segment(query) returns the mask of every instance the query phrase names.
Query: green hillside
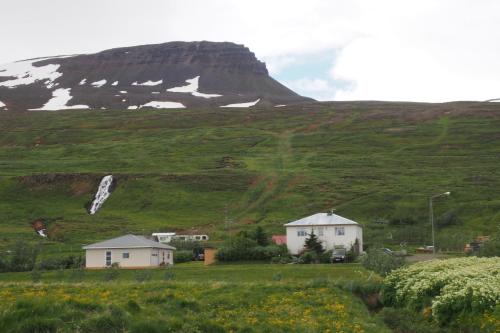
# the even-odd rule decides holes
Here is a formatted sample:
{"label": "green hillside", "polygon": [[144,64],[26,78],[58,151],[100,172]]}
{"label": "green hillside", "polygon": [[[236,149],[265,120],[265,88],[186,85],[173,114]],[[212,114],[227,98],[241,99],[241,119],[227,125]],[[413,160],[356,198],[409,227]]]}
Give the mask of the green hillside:
{"label": "green hillside", "polygon": [[[271,233],[283,233],[282,224],[310,214],[335,208],[337,213],[365,224],[365,244],[382,242],[388,245],[431,243],[427,200],[430,195],[450,190],[453,195],[435,201],[435,215],[440,225],[436,241],[443,247],[458,248],[474,236],[491,232],[499,226],[500,218],[500,105],[493,103],[456,103],[440,104],[348,102],[342,103],[319,103],[292,108],[123,111],[84,111],[0,113],[0,245],[5,248],[20,238],[45,243],[47,251],[77,251],[81,244],[129,232],[146,234],[156,231],[195,229],[209,234],[213,240],[222,240],[229,233],[261,225]],[[88,215],[84,206],[91,199],[102,176],[111,173],[118,178],[117,188],[95,216]],[[49,223],[50,240],[41,239],[32,229],[30,222],[36,218],[45,218]]]}

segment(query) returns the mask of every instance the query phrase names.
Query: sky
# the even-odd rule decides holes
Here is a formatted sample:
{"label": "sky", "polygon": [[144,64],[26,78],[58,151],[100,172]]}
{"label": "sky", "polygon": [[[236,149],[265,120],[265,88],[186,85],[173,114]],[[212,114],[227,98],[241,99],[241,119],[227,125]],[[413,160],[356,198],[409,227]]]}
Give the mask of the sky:
{"label": "sky", "polygon": [[51,0],[1,0],[0,8],[0,63],[43,56],[97,52],[108,48],[175,41],[228,41],[246,45],[260,60],[265,61],[271,76],[300,94],[320,100],[378,100],[440,102],[459,100],[483,100],[500,98],[500,1],[495,0],[228,0]]}

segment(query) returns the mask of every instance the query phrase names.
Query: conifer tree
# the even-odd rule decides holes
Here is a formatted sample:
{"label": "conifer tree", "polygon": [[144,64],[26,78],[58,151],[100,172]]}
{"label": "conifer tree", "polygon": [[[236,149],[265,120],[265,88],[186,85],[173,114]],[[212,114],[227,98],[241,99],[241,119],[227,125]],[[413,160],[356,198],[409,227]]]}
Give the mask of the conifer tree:
{"label": "conifer tree", "polygon": [[317,237],[314,233],[314,231],[312,231],[309,235],[309,236],[305,241],[305,249],[308,251],[313,251],[318,255],[324,252],[324,249],[321,243]]}

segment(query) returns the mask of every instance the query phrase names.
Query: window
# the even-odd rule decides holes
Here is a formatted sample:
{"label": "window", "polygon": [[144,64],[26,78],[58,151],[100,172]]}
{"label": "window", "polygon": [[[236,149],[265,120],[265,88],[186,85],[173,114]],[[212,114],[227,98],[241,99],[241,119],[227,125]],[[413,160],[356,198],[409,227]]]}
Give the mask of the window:
{"label": "window", "polygon": [[203,235],[202,238],[202,240],[207,240],[207,236]]}
{"label": "window", "polygon": [[200,240],[202,238],[199,236],[195,236],[196,241],[197,240]]}
{"label": "window", "polygon": [[170,252],[167,252],[167,258],[170,259]]}
{"label": "window", "polygon": [[345,235],[345,231],[344,227],[335,227],[335,235],[338,236],[343,236]]}
{"label": "window", "polygon": [[318,236],[323,236],[324,234],[324,227],[318,227]]}
{"label": "window", "polygon": [[128,252],[124,252],[123,254],[122,252],[122,258],[124,259],[128,259],[129,257],[129,253]]}
{"label": "window", "polygon": [[154,256],[158,256],[158,254],[157,253],[153,253],[150,255]]}
{"label": "window", "polygon": [[302,229],[303,230],[298,230],[297,232],[297,236],[299,237],[303,237],[307,236],[307,232],[306,231]]}
{"label": "window", "polygon": [[105,256],[105,260],[106,266],[111,266],[111,251],[106,251]]}

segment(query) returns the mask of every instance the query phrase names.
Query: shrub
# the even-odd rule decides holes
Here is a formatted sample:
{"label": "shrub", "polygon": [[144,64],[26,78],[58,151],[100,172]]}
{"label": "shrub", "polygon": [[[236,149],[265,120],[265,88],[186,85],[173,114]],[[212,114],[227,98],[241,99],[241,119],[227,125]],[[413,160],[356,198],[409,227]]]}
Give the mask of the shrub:
{"label": "shrub", "polygon": [[436,333],[440,332],[439,328],[434,325],[418,314],[410,310],[404,308],[398,309],[387,307],[381,310],[378,314],[386,324],[388,327],[392,329],[394,333],[405,333],[409,332],[414,333]]}
{"label": "shrub", "polygon": [[439,228],[443,228],[448,226],[461,224],[462,222],[458,216],[455,210],[449,210],[438,218],[436,222],[436,224]]}
{"label": "shrub", "polygon": [[300,262],[305,264],[318,263],[319,261],[319,256],[316,252],[312,251],[305,251],[300,257]]}
{"label": "shrub", "polygon": [[38,269],[36,267],[32,270],[31,275],[32,282],[36,283],[40,281],[42,276],[42,272]]}
{"label": "shrub", "polygon": [[172,270],[173,269],[167,268],[165,268],[163,275],[163,280],[165,281],[169,281],[173,279],[174,278],[174,274]]}
{"label": "shrub", "polygon": [[381,275],[385,276],[395,269],[403,266],[405,261],[403,257],[398,257],[391,254],[386,253],[379,249],[369,249],[365,255],[361,256],[361,262],[364,267],[370,270],[372,270]]}
{"label": "shrub", "polygon": [[79,269],[75,269],[71,272],[70,279],[75,282],[79,282],[83,280],[85,276],[85,270],[82,268],[77,268]]}
{"label": "shrub", "polygon": [[264,230],[261,226],[257,226],[257,227],[253,233],[253,235],[252,233],[253,238],[259,246],[265,246],[269,245],[269,242],[268,237]]}
{"label": "shrub", "polygon": [[320,263],[330,263],[333,251],[331,250],[329,250],[324,252],[319,255],[319,259]]}
{"label": "shrub", "polygon": [[141,311],[141,308],[139,304],[134,300],[130,299],[127,303],[127,308],[130,312],[135,313],[137,313]]}
{"label": "shrub", "polygon": [[10,262],[8,266],[8,270],[16,272],[25,271],[31,271],[34,267],[36,260],[38,252],[36,248],[27,243],[23,241],[16,242],[11,254]]}
{"label": "shrub", "polygon": [[39,261],[38,265],[39,269],[48,270],[67,269],[84,267],[84,260],[82,256],[69,255],[65,257],[55,257],[47,258],[43,260]]}
{"label": "shrub", "polygon": [[182,263],[192,261],[193,257],[193,252],[191,251],[182,250],[180,251],[174,251],[174,263]]}
{"label": "shrub", "polygon": [[137,282],[143,282],[151,280],[152,276],[152,271],[148,269],[144,269],[144,270],[137,271],[135,274],[135,278]]}
{"label": "shrub", "polygon": [[112,281],[116,280],[119,276],[119,269],[116,267],[106,268],[104,275],[103,276],[104,281]]}
{"label": "shrub", "polygon": [[481,246],[479,250],[477,255],[480,257],[500,257],[500,235],[495,235],[489,240],[484,242]]}
{"label": "shrub", "polygon": [[498,287],[500,283],[500,258],[482,258],[468,257],[443,260],[436,260],[414,264],[394,271],[384,279],[383,294],[383,300],[386,305],[402,307],[408,307],[419,310],[429,307],[432,311],[432,315],[441,325],[450,325],[457,321],[461,314],[482,314],[495,309],[496,304],[500,303],[500,295]]}

